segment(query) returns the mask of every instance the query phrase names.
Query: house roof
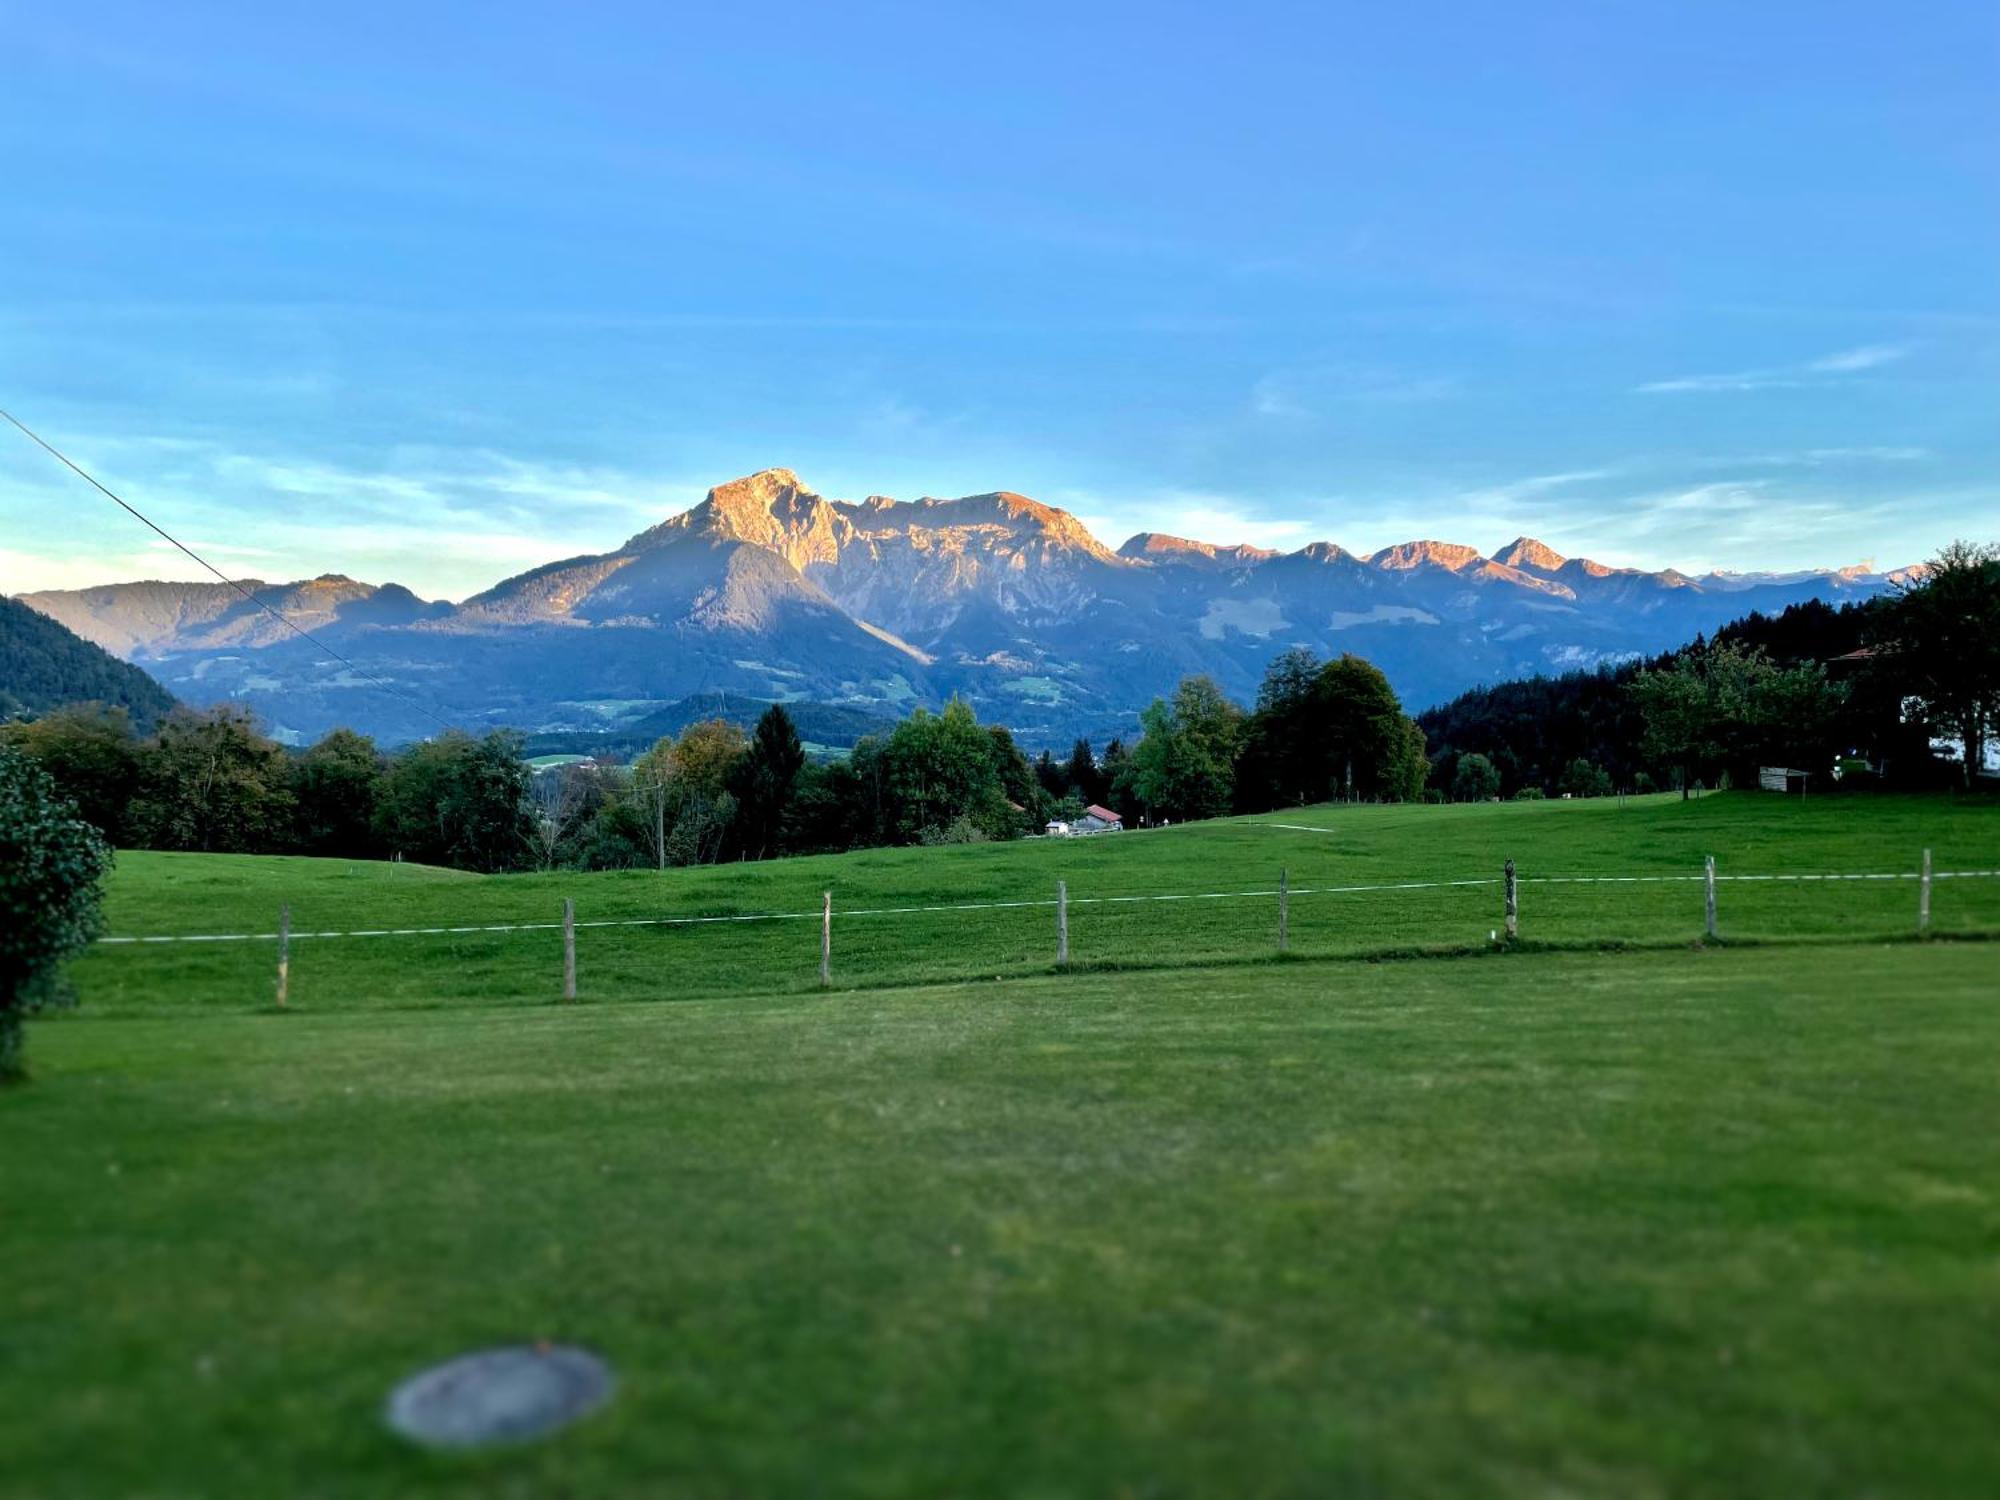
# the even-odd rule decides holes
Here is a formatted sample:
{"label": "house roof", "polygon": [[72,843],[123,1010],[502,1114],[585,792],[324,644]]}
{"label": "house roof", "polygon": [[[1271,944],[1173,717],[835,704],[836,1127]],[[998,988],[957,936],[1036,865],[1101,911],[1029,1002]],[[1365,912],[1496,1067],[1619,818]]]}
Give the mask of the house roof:
{"label": "house roof", "polygon": [[1122,822],[1120,815],[1112,810],[1097,804],[1090,804],[1085,809],[1086,814],[1107,822]]}

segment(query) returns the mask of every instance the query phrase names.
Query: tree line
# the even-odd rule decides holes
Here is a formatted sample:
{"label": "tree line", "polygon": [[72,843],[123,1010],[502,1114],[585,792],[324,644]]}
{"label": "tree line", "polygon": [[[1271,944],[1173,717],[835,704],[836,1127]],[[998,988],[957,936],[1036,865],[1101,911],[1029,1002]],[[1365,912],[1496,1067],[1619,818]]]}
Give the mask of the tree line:
{"label": "tree line", "polygon": [[476,736],[456,730],[387,754],[366,736],[341,728],[302,750],[278,745],[238,705],[174,709],[143,735],[122,706],[81,703],[0,727],[0,741],[34,763],[116,847],[405,859],[475,870],[661,867],[889,845],[960,843],[1017,838],[1106,803],[1132,824],[1181,821],[1341,796],[1403,800],[1421,795],[1425,768],[1421,735],[1376,667],[1351,656],[1324,663],[1295,650],[1273,662],[1253,710],[1238,706],[1207,677],[1193,677],[1145,710],[1137,742],[1112,741],[1100,755],[1083,739],[1061,760],[1046,750],[1032,760],[1005,726],[982,724],[964,701],[912,713],[835,760],[810,760],[787,708],[772,704],[749,734],[722,718],[697,721],[621,766],[591,761],[535,772],[522,758],[522,737],[500,729]]}
{"label": "tree line", "polygon": [[[1915,788],[1973,784],[2000,720],[2000,549],[1955,542],[1930,561],[1920,579],[1881,596],[1837,607],[1812,599],[1770,616],[1755,612],[1676,652],[1592,671],[1526,679],[1475,689],[1420,715],[1433,760],[1432,787],[1437,794],[1460,797],[1587,794],[1586,788],[1650,789],[1752,784],[1760,765],[1809,771],[1820,785],[1871,786]],[[1956,743],[1950,759],[1933,747]]]}

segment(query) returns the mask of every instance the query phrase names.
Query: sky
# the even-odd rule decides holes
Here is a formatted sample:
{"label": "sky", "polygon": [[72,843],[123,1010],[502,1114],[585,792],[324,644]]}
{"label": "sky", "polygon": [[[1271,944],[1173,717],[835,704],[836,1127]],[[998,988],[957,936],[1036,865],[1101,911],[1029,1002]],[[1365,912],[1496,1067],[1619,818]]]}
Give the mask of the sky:
{"label": "sky", "polygon": [[[2000,538],[2000,9],[1981,3],[1589,3],[799,5],[0,4],[0,403],[234,576],[280,580],[334,571],[456,599],[534,564],[611,547],[731,477],[782,465],[834,498],[1017,490],[1076,512],[1111,546],[1139,529],[1289,548],[1325,538],[1359,552],[1422,537],[1497,549],[1518,533],[1614,564],[1748,570],[1916,562],[1953,537]],[[0,592],[201,573],[10,430],[0,428]]]}

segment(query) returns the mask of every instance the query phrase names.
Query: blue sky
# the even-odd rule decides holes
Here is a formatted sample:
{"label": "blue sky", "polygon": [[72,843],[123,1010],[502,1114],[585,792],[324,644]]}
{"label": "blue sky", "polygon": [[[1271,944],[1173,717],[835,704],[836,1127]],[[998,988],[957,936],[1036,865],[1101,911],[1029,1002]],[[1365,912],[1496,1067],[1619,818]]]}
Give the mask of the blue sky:
{"label": "blue sky", "polygon": [[[1139,5],[429,6],[0,5],[0,135],[9,169],[0,226],[0,401],[237,573],[275,579],[336,570],[455,598],[530,564],[610,546],[727,477],[782,464],[839,498],[1016,489],[1077,511],[1112,545],[1139,528],[1290,547],[1324,537],[1359,551],[1426,535],[1495,548],[1519,531],[1610,562],[1751,568],[1914,561],[1955,535],[2000,538],[2000,24],[1990,3]],[[0,444],[0,590],[191,573],[17,437]]]}

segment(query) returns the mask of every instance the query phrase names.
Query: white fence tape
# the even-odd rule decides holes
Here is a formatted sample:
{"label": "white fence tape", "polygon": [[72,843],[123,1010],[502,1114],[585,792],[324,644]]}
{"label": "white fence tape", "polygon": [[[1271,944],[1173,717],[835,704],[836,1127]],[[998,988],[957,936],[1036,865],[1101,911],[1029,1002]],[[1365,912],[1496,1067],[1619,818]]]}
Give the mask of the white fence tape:
{"label": "white fence tape", "polygon": [[[291,932],[291,940],[507,933],[561,930],[561,921]],[[693,926],[821,919],[820,910],[696,916],[614,918],[576,921],[576,929],[666,926]],[[1053,898],[845,909],[835,907],[834,916],[846,918],[1053,908],[1059,903]],[[1382,893],[1498,886],[1501,877],[1370,884],[1290,887],[1290,896]],[[1068,897],[1070,906],[1277,898],[1281,892],[1274,887],[1240,891]],[[1921,878],[1919,871],[1879,873],[1717,874],[1717,882],[1764,883],[1787,882],[1913,881]],[[119,936],[100,937],[95,944],[116,946],[277,941],[277,932]],[[1614,884],[1701,883],[1706,876],[1699,874],[1518,876],[1517,884]],[[2000,878],[2000,868],[1933,872],[1932,880]]]}

